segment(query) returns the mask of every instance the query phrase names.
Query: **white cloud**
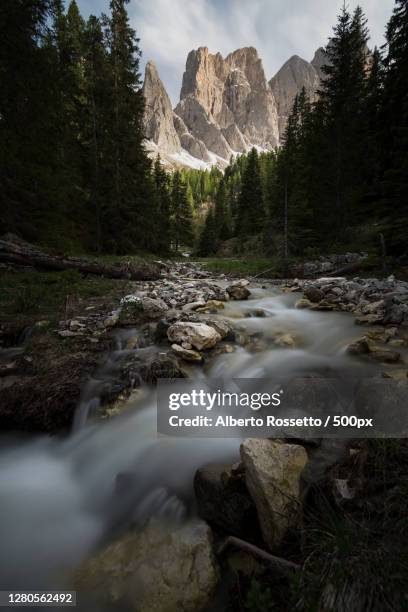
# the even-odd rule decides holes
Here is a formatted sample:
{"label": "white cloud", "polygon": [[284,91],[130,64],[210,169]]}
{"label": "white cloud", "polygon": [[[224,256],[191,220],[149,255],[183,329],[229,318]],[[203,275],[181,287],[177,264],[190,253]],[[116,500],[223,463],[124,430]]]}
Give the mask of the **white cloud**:
{"label": "white cloud", "polygon": [[[208,46],[211,52],[220,52],[224,55],[242,46],[256,46],[263,61],[268,80],[292,54],[296,54],[310,60],[316,48],[326,43],[342,2],[330,0],[131,0],[129,8],[132,23],[140,36],[144,62],[150,59],[157,64],[161,77],[174,103],[178,101],[182,76],[188,52],[200,46]],[[361,4],[367,15],[372,36],[371,45],[382,45],[385,25],[392,11],[394,0],[360,0]],[[356,6],[358,0],[348,0],[350,10]]]}

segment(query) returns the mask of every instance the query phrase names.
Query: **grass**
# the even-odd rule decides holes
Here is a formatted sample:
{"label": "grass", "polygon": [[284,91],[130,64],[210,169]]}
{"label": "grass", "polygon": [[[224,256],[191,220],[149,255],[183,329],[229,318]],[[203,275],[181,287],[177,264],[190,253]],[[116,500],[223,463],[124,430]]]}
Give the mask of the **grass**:
{"label": "grass", "polygon": [[84,277],[78,271],[50,272],[39,272],[32,270],[19,272],[6,272],[0,275],[0,317],[7,318],[26,315],[34,319],[42,317],[49,317],[58,318],[65,312],[67,307],[74,309],[77,304],[92,298],[101,298],[116,293],[121,294],[125,289],[127,281],[107,279],[95,276]]}
{"label": "grass", "polygon": [[235,276],[247,276],[264,275],[265,278],[271,278],[279,276],[279,265],[276,259],[264,258],[247,258],[243,259],[237,258],[208,258],[204,259],[196,259],[202,264],[204,269],[217,273],[223,273]]}

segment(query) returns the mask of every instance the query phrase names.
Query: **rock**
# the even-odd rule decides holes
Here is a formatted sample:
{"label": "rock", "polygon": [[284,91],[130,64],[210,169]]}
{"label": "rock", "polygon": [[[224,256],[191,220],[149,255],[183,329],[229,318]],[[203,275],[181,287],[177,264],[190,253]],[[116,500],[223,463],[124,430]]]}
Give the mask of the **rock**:
{"label": "rock", "polygon": [[367,315],[357,316],[355,319],[355,324],[360,325],[366,325],[381,324],[383,319],[384,318],[380,315],[374,314],[371,314]]}
{"label": "rock", "polygon": [[382,372],[382,377],[392,379],[396,381],[406,381],[408,376],[408,370],[404,369],[393,369],[388,371]]}
{"label": "rock", "polygon": [[206,304],[204,300],[198,300],[200,301],[191,302],[183,305],[182,310],[187,312],[196,310],[197,309],[205,306]]}
{"label": "rock", "polygon": [[147,62],[145,70],[145,75],[143,87],[143,95],[145,99],[144,130],[145,136],[156,143],[161,151],[168,153],[175,153],[180,151],[181,145],[179,137],[174,126],[172,104],[153,62]]}
{"label": "rock", "polygon": [[204,357],[198,352],[188,348],[186,348],[177,344],[173,344],[171,347],[174,353],[179,357],[180,357],[186,361],[191,362],[202,363]]}
{"label": "rock", "polygon": [[227,320],[220,318],[206,318],[204,321],[206,325],[210,326],[220,335],[222,339],[224,339],[231,335],[232,331],[232,327]]}
{"label": "rock", "polygon": [[290,334],[283,334],[274,339],[274,343],[278,346],[283,347],[288,347],[292,348],[300,345],[301,344],[301,340]]}
{"label": "rock", "polygon": [[83,335],[82,332],[78,331],[73,331],[66,329],[68,330],[64,330],[58,331],[58,335],[64,338],[74,337]]}
{"label": "rock", "polygon": [[222,309],[224,309],[224,304],[222,301],[216,300],[210,300],[202,306],[196,308],[196,312],[202,313],[216,311]]}
{"label": "rock", "polygon": [[183,120],[192,135],[205,143],[208,149],[227,159],[232,151],[243,151],[249,149],[249,143],[267,148],[273,148],[279,140],[277,113],[273,95],[267,83],[261,62],[255,49],[251,47],[236,50],[224,59],[219,53],[211,55],[206,47],[202,47],[189,53],[183,78],[180,101],[175,111]]}
{"label": "rock", "polygon": [[202,521],[194,521],[177,529],[167,527],[152,519],[143,530],[128,533],[84,563],[75,576],[75,588],[85,593],[90,593],[93,599],[97,598],[99,609],[114,605],[116,609],[128,609],[135,612],[197,612],[207,605],[217,585],[219,573],[212,550],[212,540],[210,528]]}
{"label": "rock", "polygon": [[347,348],[347,352],[352,355],[364,355],[370,353],[370,348],[366,338],[362,338],[350,344]]}
{"label": "rock", "polygon": [[243,281],[239,281],[232,284],[226,288],[226,290],[231,299],[236,300],[245,300],[249,298],[250,292],[245,283],[243,285]]}
{"label": "rock", "polygon": [[322,302],[312,304],[310,307],[311,310],[316,311],[331,311],[336,310],[336,304],[323,300]]}
{"label": "rock", "polygon": [[391,363],[389,364],[397,363],[401,361],[401,354],[396,351],[384,349],[375,349],[370,351],[370,356],[371,358],[382,363]]}
{"label": "rock", "polygon": [[142,319],[156,319],[162,317],[169,309],[166,303],[162,299],[158,298],[156,299],[145,296],[126,296],[122,301],[122,309],[120,313],[120,322],[125,325],[131,325],[137,323]]}
{"label": "rock", "polygon": [[318,72],[312,64],[304,60],[295,54],[284,64],[273,78],[268,82],[276,100],[279,119],[279,131],[281,135],[284,132],[288,118],[291,113],[295,96],[300,93],[304,86],[308,99],[312,102],[317,99],[316,93],[320,84],[320,77]]}
{"label": "rock", "polygon": [[259,529],[255,506],[248,492],[245,482],[245,476],[242,471],[237,473],[230,466],[224,465],[212,464],[199,469],[196,473],[194,481],[194,488],[199,516],[206,521],[223,529],[230,534],[243,537],[252,537]]}
{"label": "rock", "polygon": [[296,302],[295,307],[295,308],[300,309],[304,309],[311,308],[313,305],[311,301],[309,299],[305,298],[302,298]]}
{"label": "rock", "polygon": [[104,319],[103,323],[104,327],[108,328],[110,327],[114,327],[118,324],[120,316],[118,311],[116,311]]}
{"label": "rock", "polygon": [[170,355],[166,353],[156,355],[150,362],[149,362],[140,368],[141,375],[144,381],[151,384],[155,384],[160,379],[168,379],[187,378],[186,374],[180,366],[175,355]]}
{"label": "rock", "polygon": [[384,300],[380,300],[378,301],[369,303],[368,305],[363,307],[361,312],[365,315],[376,314],[383,314],[384,312],[385,306],[385,302]]}
{"label": "rock", "polygon": [[255,503],[262,532],[265,541],[271,549],[279,545],[282,541],[289,527],[295,526],[298,521],[299,510],[300,478],[303,469],[307,461],[307,453],[303,447],[265,439],[247,439],[242,443],[240,448],[241,458],[245,467],[246,483],[251,496]]}
{"label": "rock", "polygon": [[173,343],[180,344],[184,342],[188,342],[194,347],[199,350],[211,348],[221,340],[221,335],[212,327],[204,323],[186,322],[177,322],[170,326],[167,332],[168,339]]}
{"label": "rock", "polygon": [[395,338],[397,339],[392,339],[388,341],[389,346],[393,347],[394,348],[403,348],[408,346],[408,344],[407,340],[400,338]]}
{"label": "rock", "polygon": [[322,291],[316,287],[312,286],[305,288],[304,294],[305,296],[310,302],[315,303],[319,302],[323,300],[325,295],[323,291]]}
{"label": "rock", "polygon": [[324,48],[320,47],[315,53],[314,57],[311,62],[311,64],[316,70],[320,78],[323,79],[325,75],[322,70],[323,66],[329,64],[329,59],[327,54]]}

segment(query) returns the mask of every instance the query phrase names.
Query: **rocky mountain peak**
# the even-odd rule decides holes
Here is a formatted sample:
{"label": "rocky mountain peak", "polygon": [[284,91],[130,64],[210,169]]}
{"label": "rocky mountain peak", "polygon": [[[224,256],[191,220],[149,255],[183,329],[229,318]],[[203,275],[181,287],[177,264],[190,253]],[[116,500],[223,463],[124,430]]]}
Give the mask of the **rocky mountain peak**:
{"label": "rocky mountain peak", "polygon": [[304,87],[311,100],[315,99],[321,77],[321,67],[326,61],[325,49],[318,49],[312,62],[308,62],[297,55],[292,56],[268,83],[261,59],[255,47],[246,47],[235,50],[224,58],[220,53],[211,53],[207,47],[199,47],[188,54],[182,84],[179,102],[174,110],[155,66],[151,61],[147,63],[143,90],[146,100],[145,131],[151,149],[156,155],[158,151],[172,166],[174,161],[199,167],[216,162],[222,166],[227,164],[231,155],[247,151],[253,146],[270,150],[278,145],[293,105],[294,96]]}
{"label": "rocky mountain peak", "polygon": [[254,145],[266,148],[272,148],[278,144],[279,137],[276,105],[272,93],[268,87],[262,63],[256,50],[252,46],[236,50],[224,59],[219,53],[211,54],[205,46],[190,52],[187,59],[179,103],[175,111],[183,120],[192,135],[204,142],[208,149],[227,160],[233,152],[242,152]]}
{"label": "rocky mountain peak", "polygon": [[322,79],[324,75],[322,71],[322,67],[326,64],[327,64],[327,55],[324,48],[322,47],[321,47],[317,49],[311,62],[311,65],[314,67],[318,74],[320,79]]}
{"label": "rocky mountain peak", "polygon": [[146,138],[152,141],[165,153],[175,153],[179,151],[181,147],[180,140],[176,131],[173,120],[173,112],[170,99],[160,78],[156,67],[154,63],[150,61],[146,64],[143,88],[143,94],[145,98],[145,109],[144,126]]}
{"label": "rocky mountain peak", "polygon": [[320,77],[315,67],[311,64],[297,55],[293,55],[281,68],[269,82],[270,86],[275,98],[277,106],[279,118],[279,130],[281,135],[283,134],[287,121],[292,109],[295,96],[304,88],[311,102],[315,100],[320,81]]}

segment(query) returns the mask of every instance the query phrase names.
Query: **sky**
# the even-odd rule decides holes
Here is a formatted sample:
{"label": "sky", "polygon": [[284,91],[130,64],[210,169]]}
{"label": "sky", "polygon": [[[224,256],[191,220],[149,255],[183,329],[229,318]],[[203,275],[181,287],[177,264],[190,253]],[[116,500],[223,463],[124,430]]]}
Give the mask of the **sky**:
{"label": "sky", "polygon": [[[130,0],[128,11],[132,26],[137,30],[143,55],[141,69],[149,59],[156,64],[161,78],[174,105],[178,102],[182,78],[188,51],[205,45],[212,53],[219,52],[224,56],[239,47],[254,46],[262,59],[268,81],[275,74],[286,60],[296,54],[310,61],[318,47],[325,45],[335,23],[337,14],[342,5],[343,0]],[[357,4],[361,5],[367,17],[371,36],[370,47],[383,45],[385,26],[392,12],[395,0],[348,0],[347,5],[352,11]],[[108,12],[109,0],[77,0],[83,16]]]}

